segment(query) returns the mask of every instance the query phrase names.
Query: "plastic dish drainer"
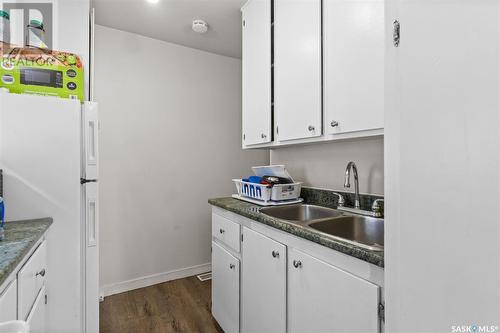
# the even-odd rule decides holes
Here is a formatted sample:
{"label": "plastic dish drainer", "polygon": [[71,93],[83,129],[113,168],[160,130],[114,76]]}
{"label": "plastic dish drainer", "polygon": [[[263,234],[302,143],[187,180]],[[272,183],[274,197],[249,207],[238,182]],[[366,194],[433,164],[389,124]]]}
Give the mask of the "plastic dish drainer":
{"label": "plastic dish drainer", "polygon": [[237,187],[238,195],[242,197],[246,197],[262,201],[266,203],[270,201],[277,201],[294,200],[298,198],[300,194],[301,188],[301,183],[282,184],[278,184],[273,186],[254,183],[246,182],[240,179],[233,179],[233,181]]}
{"label": "plastic dish drainer", "polygon": [[284,204],[297,203],[303,200],[299,198],[301,191],[301,182],[294,182],[292,178],[286,170],[284,165],[273,165],[269,166],[251,167],[255,174],[255,175],[260,177],[267,176],[274,176],[289,179],[291,183],[287,184],[277,184],[273,185],[253,183],[239,179],[233,179],[237,189],[238,194],[232,196],[239,199],[266,206],[271,205],[279,205]]}

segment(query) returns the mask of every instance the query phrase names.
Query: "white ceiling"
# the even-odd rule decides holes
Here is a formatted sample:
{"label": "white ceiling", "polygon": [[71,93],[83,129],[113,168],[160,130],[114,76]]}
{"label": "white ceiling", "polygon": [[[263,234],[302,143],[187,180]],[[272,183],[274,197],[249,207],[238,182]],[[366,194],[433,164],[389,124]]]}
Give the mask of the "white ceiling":
{"label": "white ceiling", "polygon": [[[96,23],[105,26],[161,40],[236,58],[241,58],[241,17],[240,8],[247,0],[159,0],[157,4],[152,4],[145,0],[93,0],[94,7],[96,12]],[[203,19],[209,24],[209,31],[204,34],[198,34],[192,31],[191,24],[194,19]]]}

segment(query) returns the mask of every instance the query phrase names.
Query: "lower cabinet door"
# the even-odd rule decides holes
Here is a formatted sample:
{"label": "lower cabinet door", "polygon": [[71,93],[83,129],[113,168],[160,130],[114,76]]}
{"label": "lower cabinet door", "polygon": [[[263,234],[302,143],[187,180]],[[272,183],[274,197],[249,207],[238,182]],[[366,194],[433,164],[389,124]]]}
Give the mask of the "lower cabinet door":
{"label": "lower cabinet door", "polygon": [[212,314],[219,324],[225,333],[234,333],[239,332],[239,315],[240,310],[239,303],[239,296],[240,288],[239,281],[240,261],[215,242],[212,242]]}
{"label": "lower cabinet door", "polygon": [[17,281],[15,278],[9,285],[5,290],[0,296],[0,323],[3,322],[12,321],[17,319]]}
{"label": "lower cabinet door", "polygon": [[262,333],[266,332],[273,333],[286,332],[286,246],[250,229],[243,227],[242,256],[242,271],[241,316],[243,333]]}
{"label": "lower cabinet door", "polygon": [[26,320],[40,290],[45,285],[47,261],[46,241],[43,241],[20,270],[17,274],[18,284],[18,320]]}
{"label": "lower cabinet door", "polygon": [[374,333],[379,331],[378,309],[379,299],[379,287],[375,285],[319,260],[297,250],[288,248],[288,332],[353,332],[362,333],[367,332]]}
{"label": "lower cabinet door", "polygon": [[30,326],[30,333],[46,333],[46,308],[45,299],[46,291],[45,287],[42,287],[28,316],[27,321]]}

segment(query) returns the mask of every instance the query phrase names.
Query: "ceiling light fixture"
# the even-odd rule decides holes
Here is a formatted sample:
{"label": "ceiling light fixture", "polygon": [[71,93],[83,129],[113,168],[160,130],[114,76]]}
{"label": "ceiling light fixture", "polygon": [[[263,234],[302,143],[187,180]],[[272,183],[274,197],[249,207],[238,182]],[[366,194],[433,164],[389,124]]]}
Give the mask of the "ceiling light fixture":
{"label": "ceiling light fixture", "polygon": [[156,4],[160,1],[158,0],[147,0],[147,2],[152,4]]}
{"label": "ceiling light fixture", "polygon": [[197,19],[192,22],[192,29],[193,31],[201,34],[206,33],[208,29],[208,25],[205,21],[198,19]]}

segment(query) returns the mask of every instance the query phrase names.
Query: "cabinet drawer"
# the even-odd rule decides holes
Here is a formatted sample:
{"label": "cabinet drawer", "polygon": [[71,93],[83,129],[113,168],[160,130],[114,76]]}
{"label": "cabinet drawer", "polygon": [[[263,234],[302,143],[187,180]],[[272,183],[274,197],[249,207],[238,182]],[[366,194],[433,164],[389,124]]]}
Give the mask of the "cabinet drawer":
{"label": "cabinet drawer", "polygon": [[40,291],[45,284],[46,272],[46,242],[44,241],[39,246],[26,263],[18,273],[18,320],[26,320],[27,317]]}
{"label": "cabinet drawer", "polygon": [[240,250],[240,225],[214,213],[212,215],[212,233],[213,237],[219,240],[229,247],[237,252],[241,251]]}

